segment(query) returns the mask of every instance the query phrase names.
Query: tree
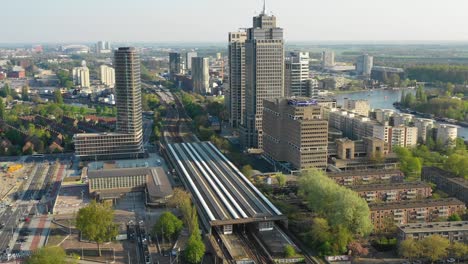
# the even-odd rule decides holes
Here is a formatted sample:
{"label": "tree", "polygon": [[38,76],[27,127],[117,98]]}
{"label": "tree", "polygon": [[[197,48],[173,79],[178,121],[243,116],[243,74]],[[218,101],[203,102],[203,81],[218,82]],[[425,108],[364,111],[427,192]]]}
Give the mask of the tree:
{"label": "tree", "polygon": [[458,259],[462,259],[466,256],[468,255],[468,245],[463,243],[464,242],[458,242],[454,241],[450,246],[449,250],[451,255],[457,258]]}
{"label": "tree", "polygon": [[306,240],[310,241],[312,247],[317,247],[324,244],[324,243],[329,242],[332,240],[332,235],[330,229],[331,229],[326,219],[317,217],[318,218],[314,218],[311,227],[310,231],[307,234],[308,239]]}
{"label": "tree", "polygon": [[153,228],[153,232],[156,234],[162,235],[167,239],[173,239],[177,237],[182,229],[183,229],[183,222],[176,217],[175,215],[170,212],[164,212],[160,217],[156,223]]}
{"label": "tree", "polygon": [[2,98],[0,98],[0,120],[4,120],[5,118],[5,107],[4,102]]}
{"label": "tree", "polygon": [[39,249],[32,254],[26,261],[27,264],[63,264],[67,263],[66,258],[66,254],[64,250],[60,247],[57,246],[53,247],[44,247]]}
{"label": "tree", "polygon": [[412,259],[420,257],[422,255],[423,251],[420,243],[419,242],[413,239],[406,239],[400,243],[399,250],[399,254],[402,256],[411,260]]}
{"label": "tree", "polygon": [[76,225],[77,229],[81,232],[84,237],[92,241],[96,242],[100,256],[102,255],[101,252],[100,245],[104,242],[110,241],[116,237],[118,233],[118,227],[116,223],[114,223],[114,212],[110,205],[103,204],[92,201],[89,205],[79,210],[76,219]]}
{"label": "tree", "polygon": [[456,213],[455,213],[451,215],[446,219],[449,221],[462,221],[461,217]]}
{"label": "tree", "polygon": [[[339,185],[333,180],[327,177],[322,171],[316,170],[311,170],[302,173],[299,179],[299,195],[304,198],[311,210],[317,214],[327,219],[332,229],[336,229],[340,227],[348,230],[354,234],[362,236],[366,236],[371,233],[373,226],[370,220],[370,211],[367,202],[352,191],[345,187]],[[347,241],[344,246],[345,248],[349,241]]]}
{"label": "tree", "polygon": [[348,250],[350,250],[352,255],[355,256],[364,256],[368,254],[369,252],[367,248],[363,247],[360,243],[356,241],[352,241],[352,242],[348,244]]}
{"label": "tree", "polygon": [[55,103],[59,104],[60,105],[64,104],[63,103],[63,97],[61,91],[58,89],[54,91],[54,99]]}
{"label": "tree", "polygon": [[286,258],[291,258],[296,256],[296,252],[293,246],[289,244],[284,247],[284,253]]}
{"label": "tree", "polygon": [[246,165],[241,168],[241,172],[247,177],[249,177],[253,176],[253,169],[251,165]]}
{"label": "tree", "polygon": [[29,87],[27,86],[23,86],[21,92],[21,99],[24,101],[29,101]]}
{"label": "tree", "polygon": [[438,235],[433,235],[426,237],[420,241],[421,243],[423,256],[429,259],[433,262],[447,256],[448,252],[448,249],[450,245],[450,241],[449,240]]}
{"label": "tree", "polygon": [[200,236],[198,231],[194,232],[193,232],[188,241],[184,256],[186,261],[193,264],[200,263],[205,253],[205,246]]}
{"label": "tree", "polygon": [[286,184],[286,177],[285,175],[281,173],[277,173],[275,176],[276,180],[277,179],[279,187],[284,187]]}

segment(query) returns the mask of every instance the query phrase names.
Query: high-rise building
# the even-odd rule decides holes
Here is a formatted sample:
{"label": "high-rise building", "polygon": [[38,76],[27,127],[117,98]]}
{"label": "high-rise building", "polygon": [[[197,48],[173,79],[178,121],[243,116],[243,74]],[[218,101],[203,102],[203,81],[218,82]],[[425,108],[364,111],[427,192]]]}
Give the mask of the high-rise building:
{"label": "high-rise building", "polygon": [[309,78],[309,52],[291,52],[286,55],[285,61],[285,94],[289,97],[293,96],[306,97],[311,97],[310,91],[307,85],[307,81]]}
{"label": "high-rise building", "polygon": [[200,57],[193,57],[191,62],[192,66],[192,74],[193,88],[194,92],[204,95],[204,94],[208,94],[211,92],[210,89],[210,85],[209,78],[210,80],[209,69],[209,62],[208,58]]}
{"label": "high-rise building", "polygon": [[331,68],[335,66],[335,55],[333,51],[326,50],[328,51],[322,51],[322,68]]}
{"label": "high-rise building", "polygon": [[241,130],[241,143],[244,148],[249,149],[262,149],[262,127],[263,105],[264,100],[279,98],[284,97],[284,50],[283,29],[278,27],[275,16],[267,14],[265,8],[261,14],[253,18],[253,27],[247,29],[247,38],[245,43],[246,59],[245,57],[246,79],[245,102],[246,108],[243,127]]}
{"label": "high-rise building", "polygon": [[136,158],[144,155],[143,142],[142,116],[141,97],[140,62],[139,55],[135,48],[127,47],[122,47],[115,51],[114,60],[116,79],[115,87],[117,114],[116,132],[112,133],[95,133],[75,134],[74,138],[75,146],[75,155],[83,159],[90,159],[95,160],[99,159]]}
{"label": "high-rise building", "polygon": [[323,169],[327,168],[328,128],[328,121],[323,119],[322,107],[318,105],[316,100],[305,98],[297,98],[295,99],[285,99],[265,100],[263,111],[263,148],[265,157],[276,162],[285,162],[292,165],[294,170],[308,169],[313,167]]}
{"label": "high-rise building", "polygon": [[181,54],[176,52],[172,52],[170,53],[169,54],[169,74],[171,79],[174,80],[176,75],[184,73],[183,72],[183,63]]}
{"label": "high-rise building", "polygon": [[229,107],[228,107],[230,119],[229,120],[231,127],[238,128],[244,123],[245,109],[245,42],[248,34],[244,31],[239,31],[229,33],[229,79]]}
{"label": "high-rise building", "polygon": [[99,54],[108,54],[112,52],[111,46],[110,42],[106,41],[99,41],[96,46],[96,52]]}
{"label": "high-rise building", "polygon": [[371,75],[373,64],[373,56],[371,56],[367,54],[363,54],[357,58],[356,67],[356,74],[359,76],[370,77]]}
{"label": "high-rise building", "polygon": [[109,87],[114,87],[115,83],[115,69],[107,65],[101,65],[100,68],[100,77],[101,83]]}
{"label": "high-rise building", "polygon": [[360,99],[361,100],[353,100],[348,98],[344,98],[343,109],[356,113],[360,115],[368,117],[369,116],[370,106],[369,101]]}
{"label": "high-rise building", "polygon": [[186,68],[187,70],[191,70],[192,68],[192,58],[197,57],[197,52],[193,51],[191,51],[186,53]]}
{"label": "high-rise building", "polygon": [[79,86],[82,87],[90,87],[90,83],[89,70],[87,66],[85,61],[83,61],[81,67],[74,67],[72,71],[73,79],[74,84]]}

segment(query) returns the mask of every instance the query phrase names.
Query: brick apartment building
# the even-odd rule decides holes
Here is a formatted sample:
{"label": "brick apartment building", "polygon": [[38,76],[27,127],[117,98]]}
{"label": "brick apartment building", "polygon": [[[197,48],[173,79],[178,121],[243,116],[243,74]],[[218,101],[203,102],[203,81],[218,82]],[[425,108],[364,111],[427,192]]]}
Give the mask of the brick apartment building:
{"label": "brick apartment building", "polygon": [[426,183],[422,182],[410,182],[406,183],[401,183],[379,184],[373,184],[359,185],[349,186],[350,189],[356,192],[364,199],[368,202],[387,201],[385,202],[408,200],[421,199],[429,197],[432,195],[432,189],[430,185]]}

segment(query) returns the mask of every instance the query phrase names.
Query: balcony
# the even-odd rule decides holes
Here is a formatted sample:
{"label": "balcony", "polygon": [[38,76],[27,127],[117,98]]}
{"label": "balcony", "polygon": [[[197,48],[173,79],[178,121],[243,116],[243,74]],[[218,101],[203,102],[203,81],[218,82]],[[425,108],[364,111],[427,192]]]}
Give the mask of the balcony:
{"label": "balcony", "polygon": [[416,215],[416,219],[421,220],[425,219],[426,217],[426,215]]}
{"label": "balcony", "polygon": [[413,194],[416,195],[417,193],[417,191],[415,190],[411,190],[407,191],[408,196],[409,194]]}
{"label": "balcony", "polygon": [[392,177],[388,176],[384,176],[379,179],[383,180],[388,180]]}
{"label": "balcony", "polygon": [[363,177],[362,180],[365,181],[371,181],[372,178],[370,177]]}
{"label": "balcony", "polygon": [[396,216],[403,216],[404,215],[404,211],[395,211],[393,214]]}
{"label": "balcony", "polygon": [[366,193],[366,197],[374,197],[377,195],[374,193]]}

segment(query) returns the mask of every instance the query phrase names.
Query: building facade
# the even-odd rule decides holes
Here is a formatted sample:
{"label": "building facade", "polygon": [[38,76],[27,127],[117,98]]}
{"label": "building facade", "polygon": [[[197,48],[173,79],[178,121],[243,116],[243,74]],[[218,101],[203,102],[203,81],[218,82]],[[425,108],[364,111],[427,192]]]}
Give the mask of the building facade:
{"label": "building facade", "polygon": [[434,129],[434,121],[433,119],[415,118],[413,120],[415,128],[416,126],[418,130],[418,140],[419,140],[424,143],[426,142],[428,134],[429,136],[432,129],[433,127]]}
{"label": "building facade", "polygon": [[87,66],[86,68],[86,64],[84,61],[82,67],[74,67],[72,71],[73,80],[74,84],[79,86],[82,87],[90,87],[90,83],[89,70]]}
{"label": "building facade", "polygon": [[430,185],[426,183],[422,182],[409,182],[407,183],[376,184],[358,185],[348,187],[359,194],[359,196],[366,200],[368,202],[376,202],[380,201],[382,202],[399,201],[406,200],[423,199],[432,196],[432,189]]}
{"label": "building facade", "polygon": [[371,56],[367,54],[363,54],[357,58],[356,67],[356,73],[358,76],[369,77],[371,76],[371,74],[373,66],[373,56]]}
{"label": "building facade", "polygon": [[458,127],[454,125],[444,124],[442,124],[437,127],[437,140],[441,142],[446,145],[454,145],[456,139],[458,135]]}
{"label": "building facade", "polygon": [[438,235],[443,237],[447,239],[451,242],[455,242],[468,243],[468,221],[455,221],[453,222],[439,222],[417,223],[406,224],[402,225],[398,225],[397,237],[400,242],[408,239],[421,240],[428,236],[433,235]]}
{"label": "building facade", "polygon": [[322,109],[315,100],[305,99],[277,99],[275,100],[265,100],[263,112],[263,150],[266,157],[275,161],[286,162],[290,163],[294,169],[299,170],[314,168],[325,169],[327,165],[328,127],[328,122],[322,118]]}
{"label": "building facade", "polygon": [[208,58],[200,57],[193,57],[192,60],[192,71],[193,91],[195,92],[203,95],[211,93],[210,86],[209,63],[209,62]]}
{"label": "building facade", "polygon": [[245,69],[245,42],[248,34],[245,31],[229,32],[229,72],[229,103],[228,108],[230,125],[234,128],[238,128],[243,125],[245,116]]}
{"label": "building facade", "polygon": [[182,55],[179,53],[175,52],[171,52],[170,54],[169,52],[169,74],[171,79],[174,80],[175,80],[176,75],[182,74],[184,65],[183,64]]}
{"label": "building facade", "polygon": [[289,97],[293,96],[304,97],[311,97],[310,90],[307,82],[309,79],[309,52],[291,52],[286,55],[285,61],[285,96]]}
{"label": "building facade", "polygon": [[264,100],[279,98],[284,97],[284,50],[283,29],[277,26],[276,17],[272,15],[268,15],[265,10],[261,14],[253,18],[253,27],[247,30],[247,38],[245,44],[246,57],[245,60],[246,69],[245,116],[244,127],[241,131],[241,144],[246,149],[262,149],[263,145],[262,125],[263,107]]}
{"label": "building facade", "polygon": [[107,133],[75,134],[74,138],[75,146],[75,155],[83,159],[133,158],[136,158],[144,155],[143,142],[142,116],[141,97],[140,64],[140,58],[135,48],[122,47],[115,51],[114,58],[115,63],[116,79],[115,91],[117,112],[116,133]]}
{"label": "building facade", "polygon": [[327,176],[335,180],[338,184],[346,186],[369,184],[399,183],[403,183],[404,177],[404,173],[399,170],[351,170],[353,171],[337,172],[328,172]]}
{"label": "building facade", "polygon": [[187,70],[191,70],[192,68],[192,58],[197,57],[198,57],[198,56],[197,52],[193,51],[191,51],[186,53],[186,68]]}
{"label": "building facade", "polygon": [[370,109],[370,105],[368,100],[361,100],[363,99],[355,100],[347,98],[344,98],[343,109],[353,112],[359,115],[368,117],[369,115]]}
{"label": "building facade", "polygon": [[329,51],[329,50],[327,51],[323,51],[322,54],[322,68],[326,69],[327,68],[331,68],[335,66],[335,54],[333,51]]}
{"label": "building facade", "polygon": [[112,52],[111,43],[108,41],[98,41],[98,43],[96,45],[96,52],[99,54],[110,54]]}
{"label": "building facade", "polygon": [[390,224],[400,224],[433,222],[442,218],[446,218],[456,213],[461,215],[466,209],[465,204],[460,200],[453,198],[446,198],[444,199],[438,199],[416,200],[381,203],[371,203],[369,206],[371,213],[371,220],[376,230],[384,228]]}
{"label": "building facade", "polygon": [[115,85],[115,72],[114,68],[111,67],[106,65],[101,65],[100,68],[100,77],[101,83],[109,87],[114,87]]}

